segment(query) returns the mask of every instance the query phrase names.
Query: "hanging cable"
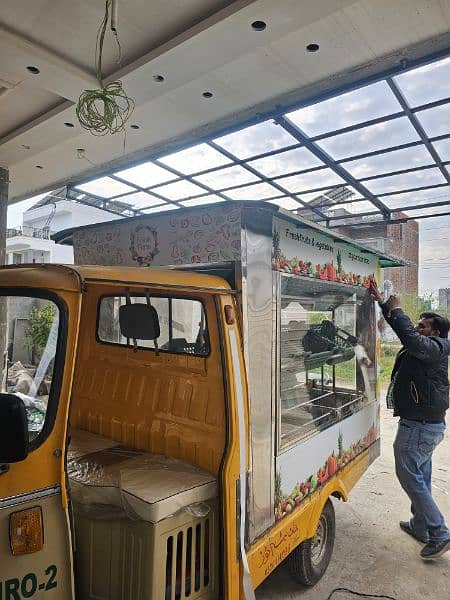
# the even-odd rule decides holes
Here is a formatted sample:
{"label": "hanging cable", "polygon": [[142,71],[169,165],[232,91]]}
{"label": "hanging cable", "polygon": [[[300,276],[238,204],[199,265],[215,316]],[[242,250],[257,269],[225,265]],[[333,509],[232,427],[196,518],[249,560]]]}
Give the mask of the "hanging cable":
{"label": "hanging cable", "polygon": [[134,110],[135,105],[134,100],[127,96],[120,80],[104,85],[102,79],[102,66],[104,39],[109,21],[118,46],[118,56],[117,63],[121,63],[121,48],[117,32],[118,6],[118,0],[106,0],[105,7],[105,13],[99,28],[97,35],[95,55],[96,76],[101,88],[94,90],[86,90],[80,95],[76,109],[76,113],[81,126],[94,135],[101,136],[124,131],[125,125]]}

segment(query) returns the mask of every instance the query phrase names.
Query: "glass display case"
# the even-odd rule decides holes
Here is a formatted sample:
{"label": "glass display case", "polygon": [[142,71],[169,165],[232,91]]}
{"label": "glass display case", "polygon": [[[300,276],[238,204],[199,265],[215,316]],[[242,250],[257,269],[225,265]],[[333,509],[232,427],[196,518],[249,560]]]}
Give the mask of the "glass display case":
{"label": "glass display case", "polygon": [[375,339],[373,305],[368,296],[368,290],[363,287],[350,286],[335,282],[310,280],[287,274],[274,273],[278,311],[278,358],[278,400],[279,449],[282,450],[350,416],[375,400]]}

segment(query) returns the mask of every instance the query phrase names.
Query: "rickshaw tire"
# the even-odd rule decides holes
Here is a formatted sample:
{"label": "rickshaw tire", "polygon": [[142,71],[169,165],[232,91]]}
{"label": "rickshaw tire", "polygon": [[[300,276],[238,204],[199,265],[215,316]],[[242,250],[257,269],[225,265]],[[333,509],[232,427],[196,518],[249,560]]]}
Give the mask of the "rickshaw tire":
{"label": "rickshaw tire", "polygon": [[334,546],[335,532],[335,513],[333,505],[329,498],[324,506],[323,510],[319,519],[318,527],[326,523],[326,538],[324,542],[325,546],[318,561],[313,559],[313,550],[316,537],[308,539],[303,542],[292,551],[287,560],[289,571],[294,580],[305,586],[312,587],[319,581],[324,574],[330,562]]}

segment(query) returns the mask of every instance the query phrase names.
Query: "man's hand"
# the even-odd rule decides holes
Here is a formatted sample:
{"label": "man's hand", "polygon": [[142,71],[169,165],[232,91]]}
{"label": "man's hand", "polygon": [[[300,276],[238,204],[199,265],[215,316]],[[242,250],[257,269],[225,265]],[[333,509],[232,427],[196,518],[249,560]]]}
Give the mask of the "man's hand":
{"label": "man's hand", "polygon": [[[383,304],[383,297],[376,284],[374,280],[372,280],[369,290],[371,297],[376,301]],[[390,311],[396,308],[400,307],[400,299],[395,295],[391,295],[388,300],[384,303],[388,309]]]}
{"label": "man's hand", "polygon": [[371,298],[378,302],[382,302],[383,301],[383,297],[378,288],[374,279],[372,279],[369,290]]}

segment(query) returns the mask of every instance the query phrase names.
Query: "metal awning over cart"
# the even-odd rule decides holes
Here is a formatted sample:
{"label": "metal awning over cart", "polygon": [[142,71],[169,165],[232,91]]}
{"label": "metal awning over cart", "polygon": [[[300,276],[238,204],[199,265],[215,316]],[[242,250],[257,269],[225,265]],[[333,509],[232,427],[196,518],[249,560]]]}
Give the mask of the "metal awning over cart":
{"label": "metal awning over cart", "polygon": [[[450,15],[438,0],[408,2],[408,19],[394,3],[383,0],[370,7],[360,0],[307,3],[251,1],[225,2],[203,0],[175,15],[167,13],[164,3],[155,5],[155,15],[140,14],[134,3],[121,4],[121,28],[124,68],[115,69],[113,48],[106,49],[105,66],[108,81],[120,77],[138,106],[125,134],[98,139],[81,130],[73,110],[81,89],[93,86],[89,49],[101,16],[101,7],[84,4],[78,14],[69,1],[53,3],[52,19],[42,17],[39,6],[25,1],[5,2],[0,10],[1,48],[7,70],[0,73],[0,100],[5,123],[0,124],[0,166],[9,170],[11,203],[37,193],[67,185],[67,197],[79,202],[91,203],[127,217],[213,202],[262,200],[317,220],[331,227],[381,221],[396,222],[448,214],[449,197]],[[68,18],[78,44],[67,45]]]}

